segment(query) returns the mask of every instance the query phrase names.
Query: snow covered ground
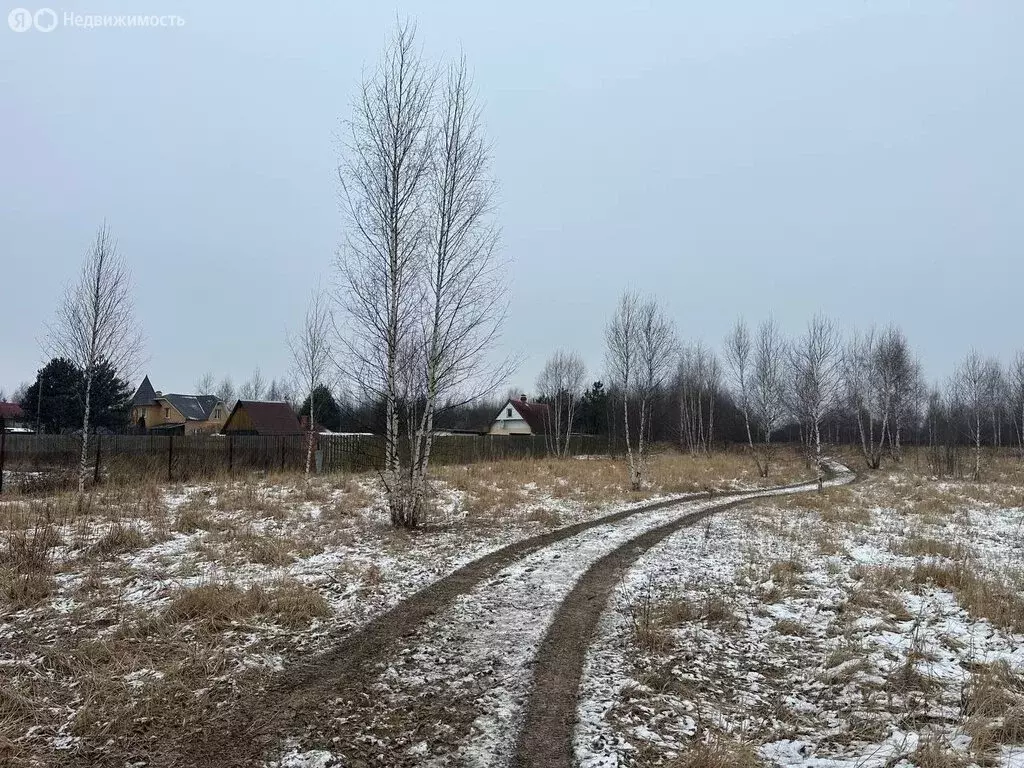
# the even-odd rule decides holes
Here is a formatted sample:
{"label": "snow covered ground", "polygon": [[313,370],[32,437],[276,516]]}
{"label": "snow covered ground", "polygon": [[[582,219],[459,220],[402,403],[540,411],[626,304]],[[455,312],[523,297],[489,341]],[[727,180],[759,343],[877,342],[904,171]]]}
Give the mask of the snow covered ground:
{"label": "snow covered ground", "polygon": [[[509,765],[521,721],[523,705],[531,683],[530,667],[557,609],[583,573],[600,558],[641,534],[713,506],[718,501],[693,501],[665,509],[637,514],[624,520],[595,527],[534,552],[498,573],[458,599],[452,607],[429,622],[398,657],[379,669],[374,716],[358,715],[358,733],[345,737],[345,716],[338,716],[339,742],[347,744],[358,738],[372,739],[383,754],[418,755],[417,765],[483,767]],[[320,749],[304,753],[294,744],[279,766],[315,765],[324,760],[347,764],[344,749],[333,755]],[[415,712],[422,702],[441,697],[448,703],[445,719],[409,717],[396,729],[394,712]],[[843,473],[826,485],[845,484],[850,478]],[[781,492],[765,491],[737,497],[773,496]]]}
{"label": "snow covered ground", "polygon": [[578,711],[575,752],[581,768],[624,766],[758,765],[803,768],[921,768],[1024,765],[1024,516],[1021,487],[938,482],[897,472],[824,494],[743,507],[713,518],[701,527],[682,530],[642,556],[620,586],[614,606],[604,614],[598,639],[589,652]]}
{"label": "snow covered ground", "polygon": [[[157,740],[162,729],[202,722],[206,711],[256,688],[299,656],[323,650],[426,585],[484,554],[531,535],[601,515],[641,500],[711,486],[726,488],[757,484],[746,466],[734,474],[728,461],[698,475],[692,458],[663,459],[664,482],[638,500],[624,489],[625,472],[613,461],[510,463],[443,468],[427,529],[411,534],[390,529],[374,478],[274,480],[108,489],[79,507],[73,497],[4,497],[0,502],[0,523],[6,542],[0,560],[0,764],[51,765],[63,755],[95,755],[97,761],[141,729]],[[804,472],[794,460],[787,469]]]}

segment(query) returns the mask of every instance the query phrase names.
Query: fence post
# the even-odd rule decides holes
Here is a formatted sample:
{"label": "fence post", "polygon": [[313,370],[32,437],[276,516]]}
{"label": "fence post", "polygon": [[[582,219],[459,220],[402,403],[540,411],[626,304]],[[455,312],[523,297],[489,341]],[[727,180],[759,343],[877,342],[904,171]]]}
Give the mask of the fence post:
{"label": "fence post", "polygon": [[172,472],[174,440],[174,434],[168,435],[169,439],[168,462],[168,470],[167,474],[169,483],[172,479]]}
{"label": "fence post", "polygon": [[228,469],[229,475],[232,474],[233,466],[233,436],[228,435],[227,439],[228,445]]}
{"label": "fence post", "polygon": [[280,471],[283,472],[285,468],[285,436],[279,437],[280,445]]}
{"label": "fence post", "polygon": [[99,485],[101,454],[101,434],[97,432],[96,437],[96,456],[94,470],[94,486]]}

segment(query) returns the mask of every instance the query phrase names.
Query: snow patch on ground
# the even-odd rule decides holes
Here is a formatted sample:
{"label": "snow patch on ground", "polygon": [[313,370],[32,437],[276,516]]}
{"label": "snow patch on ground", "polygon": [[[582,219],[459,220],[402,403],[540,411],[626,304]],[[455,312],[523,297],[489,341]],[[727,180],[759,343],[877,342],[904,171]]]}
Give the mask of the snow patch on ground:
{"label": "snow patch on ground", "polygon": [[[923,558],[905,554],[905,537],[915,534],[905,517],[858,496],[872,511],[867,525],[823,524],[814,513],[744,507],[717,516],[704,527],[682,529],[640,558],[619,587],[613,606],[603,616],[584,668],[575,741],[576,761],[583,768],[662,765],[690,747],[697,733],[716,732],[755,745],[770,764],[792,768],[876,768],[913,765],[911,756],[927,739],[934,739],[963,756],[971,741],[963,731],[961,700],[969,675],[981,665],[1004,662],[1019,673],[1024,672],[1024,640],[966,612],[950,590],[931,587],[892,590],[892,605],[866,607],[850,622],[851,602],[874,570],[910,569]],[[962,509],[929,531],[939,541],[968,543],[982,567],[998,569],[1024,563],[1024,541],[1019,533],[1020,509]],[[637,643],[638,608],[646,602],[660,606],[676,600],[680,618],[665,623],[671,651],[651,652]],[[1005,747],[992,764],[1015,766],[1024,762],[1024,747]],[[838,553],[814,552],[814,538],[823,532],[838,539]],[[801,564],[797,575],[768,565],[795,560]]]}

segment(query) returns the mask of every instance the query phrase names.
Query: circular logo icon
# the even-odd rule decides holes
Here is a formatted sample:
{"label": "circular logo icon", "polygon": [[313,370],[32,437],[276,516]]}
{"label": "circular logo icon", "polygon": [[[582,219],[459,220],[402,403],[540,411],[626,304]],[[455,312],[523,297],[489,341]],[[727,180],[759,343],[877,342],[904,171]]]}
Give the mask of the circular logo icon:
{"label": "circular logo icon", "polygon": [[48,32],[53,30],[57,25],[58,21],[56,13],[52,9],[46,8],[42,8],[34,13],[34,24],[37,29],[42,32]]}
{"label": "circular logo icon", "polygon": [[31,11],[23,8],[16,8],[11,10],[8,16],[9,27],[16,32],[24,32],[32,28],[33,24],[33,15]]}

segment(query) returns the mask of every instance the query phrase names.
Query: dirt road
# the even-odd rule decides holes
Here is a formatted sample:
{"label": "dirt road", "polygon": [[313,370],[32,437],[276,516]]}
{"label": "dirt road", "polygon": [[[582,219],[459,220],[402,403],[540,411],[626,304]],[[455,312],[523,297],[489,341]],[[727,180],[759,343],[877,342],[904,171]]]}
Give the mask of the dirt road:
{"label": "dirt road", "polygon": [[[578,687],[588,644],[610,593],[627,567],[642,553],[676,531],[717,512],[765,496],[816,490],[815,482],[782,488],[735,494],[709,501],[708,496],[681,498],[641,506],[516,543],[477,560],[424,589],[339,644],[333,651],[290,669],[259,699],[234,702],[202,733],[182,734],[181,740],[146,754],[150,765],[262,766],[268,758],[283,766],[570,766]],[[828,483],[847,483],[853,476],[841,470]]]}

